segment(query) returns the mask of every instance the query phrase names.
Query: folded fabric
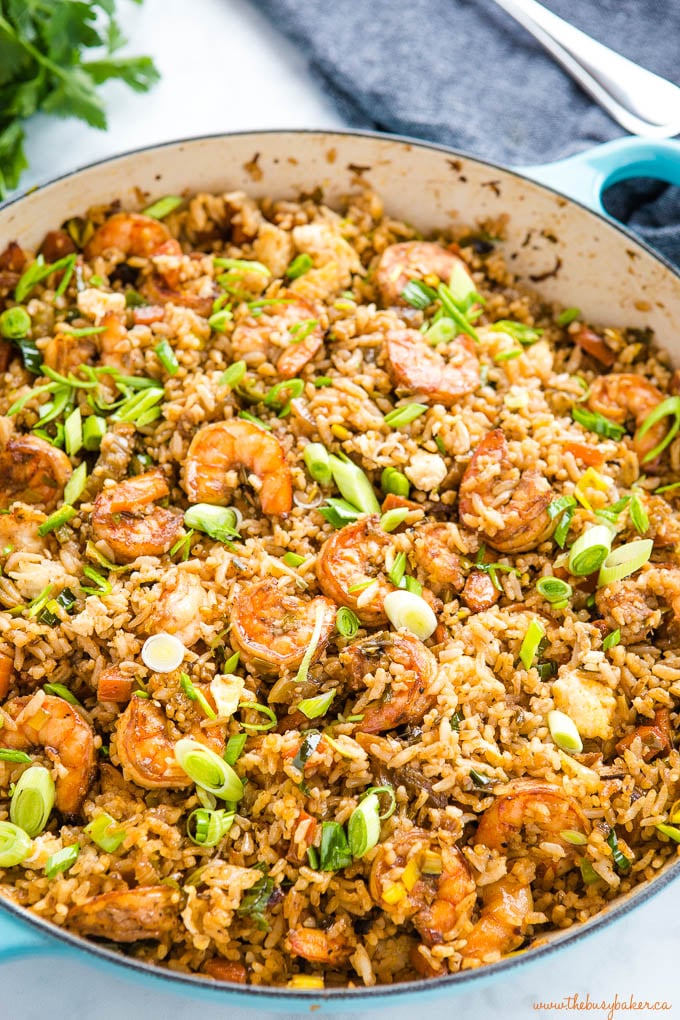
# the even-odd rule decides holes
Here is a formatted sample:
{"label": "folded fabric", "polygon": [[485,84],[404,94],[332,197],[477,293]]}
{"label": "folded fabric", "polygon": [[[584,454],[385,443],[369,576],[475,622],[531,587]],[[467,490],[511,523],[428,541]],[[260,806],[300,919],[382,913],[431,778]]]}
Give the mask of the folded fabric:
{"label": "folded fabric", "polygon": [[[517,166],[555,160],[624,133],[528,34],[489,0],[252,0],[276,26],[297,43],[315,76],[333,97],[350,125],[399,133],[443,143],[474,155]],[[679,84],[680,2],[672,0],[546,0],[550,9],[621,53]],[[610,201],[610,210],[671,259],[680,264],[680,190],[651,181],[618,186]]]}

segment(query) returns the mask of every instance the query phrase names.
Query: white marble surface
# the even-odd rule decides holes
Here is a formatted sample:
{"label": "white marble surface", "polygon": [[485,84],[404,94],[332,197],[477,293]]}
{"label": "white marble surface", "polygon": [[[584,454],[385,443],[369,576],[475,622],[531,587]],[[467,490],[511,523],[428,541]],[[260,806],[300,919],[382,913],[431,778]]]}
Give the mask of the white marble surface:
{"label": "white marble surface", "polygon": [[[120,0],[131,51],[153,53],[164,78],[151,94],[140,97],[115,84],[108,86],[110,129],[105,135],[73,121],[34,120],[28,128],[28,152],[32,168],[21,184],[27,186],[104,156],[159,141],[216,131],[280,127],[340,127],[343,121],[311,80],[302,57],[243,0],[149,0],[140,8]],[[680,952],[680,888],[677,884],[610,928],[542,962],[522,966],[501,982],[480,986],[425,1007],[432,1016],[465,1016],[475,1020],[527,1020],[532,1016],[547,1020],[587,1015],[606,1020],[608,1011],[582,1008],[587,994],[591,1000],[667,1000],[674,1007],[658,1013],[618,1009],[609,1017],[680,1017],[680,996],[676,969]],[[86,1017],[96,1020],[166,1020],[169,1016],[181,1020],[244,1020],[265,1015],[259,1010],[234,1010],[228,1003],[196,1002],[188,997],[130,981],[122,972],[98,969],[72,958],[60,957],[0,962],[0,1020],[57,1020]],[[388,1016],[393,1020],[412,1020],[415,1006],[398,1007],[392,1001],[385,1011],[363,1011],[362,1018]],[[548,1000],[564,1003],[562,1011],[537,1011],[535,1003]]]}

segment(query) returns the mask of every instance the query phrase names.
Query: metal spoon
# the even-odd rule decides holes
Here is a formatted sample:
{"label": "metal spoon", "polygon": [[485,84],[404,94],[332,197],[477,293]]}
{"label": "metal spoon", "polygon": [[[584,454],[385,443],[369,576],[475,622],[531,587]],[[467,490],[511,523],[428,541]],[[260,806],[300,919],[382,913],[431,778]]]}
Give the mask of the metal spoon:
{"label": "metal spoon", "polygon": [[645,137],[670,138],[680,133],[680,87],[645,69],[600,43],[551,12],[534,0],[495,0],[496,4],[509,14],[539,41],[592,98],[597,102],[629,133]]}

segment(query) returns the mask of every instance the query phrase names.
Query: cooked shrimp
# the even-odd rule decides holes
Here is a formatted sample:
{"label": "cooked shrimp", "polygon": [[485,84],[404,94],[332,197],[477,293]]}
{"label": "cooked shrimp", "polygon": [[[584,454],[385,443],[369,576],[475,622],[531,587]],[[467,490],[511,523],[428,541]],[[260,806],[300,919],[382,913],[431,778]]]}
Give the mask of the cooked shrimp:
{"label": "cooked shrimp", "polygon": [[430,346],[419,331],[402,327],[393,329],[385,335],[385,352],[390,373],[396,386],[400,387],[430,403],[439,403],[449,407],[459,402],[462,397],[475,391],[480,385],[480,367],[474,341],[462,333],[451,343],[434,348]]}
{"label": "cooked shrimp", "polygon": [[316,928],[303,927],[288,930],[287,947],[291,955],[303,958],[311,962],[329,965],[344,963],[351,954],[355,947],[345,931],[346,925],[344,921],[340,920],[329,929],[323,930]]}
{"label": "cooked shrimp", "polygon": [[473,570],[467,577],[461,594],[461,598],[466,607],[475,613],[485,612],[498,602],[501,594],[488,573],[478,570]]}
{"label": "cooked shrimp", "polygon": [[[392,542],[391,536],[380,527],[380,518],[376,515],[362,518],[334,532],[321,549],[316,565],[317,578],[322,591],[337,604],[351,608],[363,623],[373,625],[385,623],[387,618],[383,606],[385,596],[395,589],[387,578],[385,570],[385,555]],[[375,582],[370,588],[366,587],[370,582]],[[366,591],[370,597],[366,601]]]}
{"label": "cooked shrimp", "polygon": [[165,573],[152,613],[145,623],[145,629],[150,633],[164,632],[173,634],[179,638],[187,648],[193,645],[202,637],[202,626],[211,601],[210,594],[197,575],[179,567],[175,567]]}
{"label": "cooked shrimp", "polygon": [[343,650],[339,658],[349,672],[354,687],[367,686],[367,678],[387,674],[388,683],[381,701],[367,706],[358,728],[363,733],[380,733],[408,723],[419,724],[437,699],[432,689],[437,673],[437,660],[421,641],[406,631],[396,633],[380,632],[354,643]]}
{"label": "cooked shrimp", "polygon": [[466,266],[461,259],[440,245],[432,242],[412,241],[393,244],[386,248],[380,257],[375,273],[375,281],[384,305],[407,305],[402,294],[410,280],[422,280],[428,277],[435,277],[440,281],[448,284],[456,265]]}
{"label": "cooked shrimp", "polygon": [[478,920],[467,937],[462,954],[464,961],[473,959],[479,962],[488,962],[502,957],[518,948],[525,939],[524,930],[527,915],[533,910],[533,899],[530,885],[510,875],[482,888],[483,906]]}
{"label": "cooked shrimp", "polygon": [[242,358],[250,365],[256,365],[268,358],[274,362],[278,375],[285,379],[294,378],[319,350],[323,343],[324,331],[319,319],[319,311],[313,304],[284,290],[280,295],[281,302],[263,306],[260,315],[256,317],[251,314],[237,323],[232,336],[232,347],[235,358]]}
{"label": "cooked shrimp", "polygon": [[456,847],[440,844],[433,850],[433,834],[419,828],[414,828],[380,845],[371,870],[369,888],[374,899],[385,912],[395,915],[399,922],[410,917],[425,943],[430,946],[440,943],[454,933],[460,921],[471,913],[474,903],[475,885],[462,854]]}
{"label": "cooked shrimp", "polygon": [[[10,434],[0,448],[0,508],[7,508],[16,500],[31,504],[38,504],[48,511],[53,509],[62,497],[64,488],[72,473],[71,463],[65,453],[41,438],[33,435]],[[3,431],[0,427],[0,437]]]}
{"label": "cooked shrimp", "polygon": [[7,696],[14,672],[14,656],[0,651],[0,699],[4,700]]}
{"label": "cooked shrimp", "polygon": [[69,912],[69,926],[83,934],[123,943],[130,943],[146,939],[160,940],[176,931],[180,902],[180,892],[166,885],[157,885],[117,890],[99,895],[71,908]]}
{"label": "cooked shrimp", "polygon": [[[163,709],[150,700],[133,696],[117,722],[113,743],[126,777],[144,789],[154,789],[165,788],[180,789],[191,786],[193,781],[180,766],[175,757],[175,744],[182,734],[173,739],[169,733],[169,721]],[[220,754],[224,747],[224,735],[221,729],[214,727],[204,729],[195,721],[188,730],[190,736]]]}
{"label": "cooked shrimp", "polygon": [[528,834],[534,833],[533,843],[539,843],[545,840],[558,843],[569,854],[575,854],[576,848],[561,836],[562,831],[573,830],[588,835],[589,823],[577,801],[556,785],[543,780],[521,779],[504,785],[503,790],[480,818],[475,841],[497,851],[519,846],[526,850],[528,844]]}
{"label": "cooked shrimp", "polygon": [[0,513],[0,560],[13,551],[18,550],[25,553],[34,553],[41,554],[45,552],[46,539],[38,534],[38,528],[46,519],[46,515],[30,506],[16,502],[8,512]]}
{"label": "cooked shrimp", "polygon": [[185,462],[184,487],[190,501],[223,505],[227,503],[236,484],[228,481],[228,473],[241,466],[258,479],[258,490],[262,512],[269,515],[287,514],[292,508],[292,476],[279,440],[253,423],[238,418],[203,426],[192,439]]}
{"label": "cooked shrimp", "polygon": [[[459,510],[461,521],[469,527],[476,527],[484,536],[486,542],[496,550],[507,553],[525,552],[534,549],[551,535],[556,524],[547,513],[547,508],[555,495],[546,479],[535,469],[527,469],[520,475],[510,459],[507,442],[502,431],[497,429],[486,435],[477,447],[461,481],[459,492]],[[508,483],[514,486],[508,493]]]}
{"label": "cooked shrimp", "polygon": [[230,636],[235,648],[240,651],[243,662],[256,672],[265,674],[297,669],[307,651],[316,622],[318,612],[322,614],[321,635],[313,655],[313,662],[321,655],[334,628],[336,608],[333,602],[321,595],[308,601],[292,593],[273,579],[267,579],[243,588],[233,603],[230,620],[231,624]]}
{"label": "cooked shrimp", "polygon": [[152,257],[165,242],[172,239],[167,227],[157,219],[134,212],[120,212],[112,215],[96,230],[84,250],[84,256],[88,260],[111,251],[120,252],[127,256]]}
{"label": "cooked shrimp", "polygon": [[158,556],[168,551],[183,529],[183,518],[181,514],[153,505],[154,501],[166,497],[169,493],[167,482],[158,472],[149,472],[131,478],[103,490],[95,499],[91,519],[93,532],[97,540],[104,540],[118,561],[127,563],[141,556]]}
{"label": "cooked shrimp", "polygon": [[67,333],[58,333],[48,341],[42,353],[43,361],[45,365],[63,375],[67,374],[81,365],[92,362],[96,356],[98,348],[95,340],[89,337],[80,337]]}
{"label": "cooked shrimp", "polygon": [[17,725],[16,731],[6,727],[0,728],[0,747],[27,751],[34,747],[43,747],[47,756],[57,767],[55,779],[57,808],[64,814],[77,814],[91,782],[96,758],[93,729],[77,709],[60,697],[44,695],[41,700],[36,699],[36,707],[34,712],[31,704],[36,696],[25,696],[12,699],[3,706],[4,710]]}
{"label": "cooked shrimp", "polygon": [[461,559],[456,542],[458,529],[453,524],[444,522],[429,522],[416,527],[414,543],[414,553],[417,562],[426,575],[428,584],[436,594],[442,594],[452,589],[457,592],[463,588],[465,580],[461,564]]}
{"label": "cooked shrimp", "polygon": [[[642,376],[633,373],[608,374],[598,377],[592,382],[587,402],[589,409],[602,415],[619,424],[625,424],[628,419],[632,419],[638,429],[655,407],[663,401],[664,395],[657,387]],[[670,420],[664,418],[656,424],[640,439],[634,436],[630,444],[641,460],[667,435]]]}
{"label": "cooked shrimp", "polygon": [[124,371],[130,369],[130,357],[132,350],[132,345],[127,329],[119,316],[113,312],[107,312],[101,320],[101,324],[104,328],[102,333],[98,335],[98,345],[102,364]]}
{"label": "cooked shrimp", "polygon": [[602,587],[595,592],[596,606],[611,630],[620,629],[622,642],[629,644],[644,641],[649,633],[661,624],[665,607],[669,605],[676,620],[680,620],[680,567],[667,564],[647,564],[635,575]]}

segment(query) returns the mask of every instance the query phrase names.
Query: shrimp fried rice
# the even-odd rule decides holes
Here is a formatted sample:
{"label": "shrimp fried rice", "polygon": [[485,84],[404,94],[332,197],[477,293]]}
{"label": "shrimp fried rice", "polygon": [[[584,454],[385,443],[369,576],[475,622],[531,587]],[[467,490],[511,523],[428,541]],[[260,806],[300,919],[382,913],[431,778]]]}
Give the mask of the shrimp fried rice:
{"label": "shrimp fried rice", "polygon": [[46,920],[147,962],[218,981],[317,989],[426,979],[498,961],[592,917],[676,858],[680,841],[680,756],[675,746],[680,690],[679,382],[654,336],[585,321],[578,308],[553,307],[515,280],[503,262],[502,221],[428,239],[388,215],[377,196],[359,186],[339,213],[314,200],[257,202],[240,193],[162,199],[143,213],[101,206],[48,232],[38,252],[7,244],[0,266],[0,894]]}

